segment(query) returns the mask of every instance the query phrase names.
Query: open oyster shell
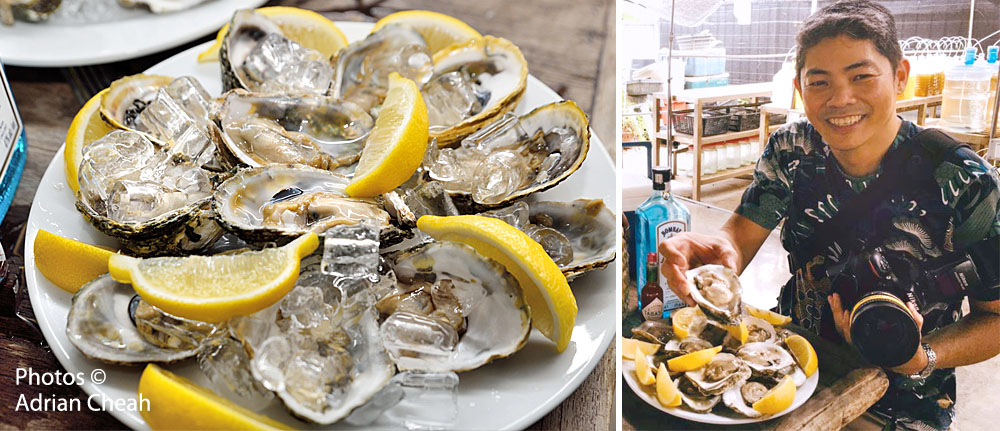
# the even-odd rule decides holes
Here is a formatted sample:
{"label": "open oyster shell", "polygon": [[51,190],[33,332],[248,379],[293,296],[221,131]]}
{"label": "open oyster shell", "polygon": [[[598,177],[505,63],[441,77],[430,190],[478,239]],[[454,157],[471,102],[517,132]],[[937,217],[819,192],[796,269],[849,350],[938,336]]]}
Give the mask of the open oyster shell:
{"label": "open oyster shell", "polygon": [[300,165],[270,165],[241,171],[218,186],[212,198],[212,206],[219,224],[248,243],[259,245],[271,243],[281,244],[286,243],[309,231],[320,233],[333,226],[340,224],[368,223],[380,227],[380,240],[385,246],[397,243],[412,235],[391,224],[389,214],[372,201],[347,197],[343,190],[349,182],[347,178],[329,172]]}
{"label": "open oyster shell", "polygon": [[702,367],[685,373],[686,378],[690,380],[703,395],[719,395],[730,388],[747,380],[751,374],[751,370],[741,359],[734,355],[726,353],[718,353],[709,363]]}
{"label": "open oyster shell", "polygon": [[317,96],[293,96],[252,94],[242,90],[235,90],[225,93],[212,115],[221,128],[220,149],[229,164],[255,167],[270,164],[301,164],[329,170],[354,164],[358,161],[365,140],[374,125],[373,119],[363,110],[352,103],[329,97]]}
{"label": "open oyster shell", "polygon": [[374,112],[375,108],[382,103],[388,88],[388,76],[392,71],[414,81],[418,87],[424,84],[432,74],[433,68],[426,42],[420,34],[406,26],[391,24],[385,26],[370,34],[364,39],[355,42],[340,50],[332,60],[334,67],[334,75],[330,95],[334,97],[350,100],[365,109]]}
{"label": "open oyster shell", "polygon": [[740,414],[749,417],[754,418],[762,416],[763,414],[752,408],[753,404],[765,395],[771,389],[762,383],[757,381],[746,381],[731,387],[722,394],[722,400],[727,407]]}
{"label": "open oyster shell", "polygon": [[[130,285],[116,282],[109,275],[105,274],[84,285],[74,296],[67,320],[66,333],[72,344],[85,356],[108,363],[130,365],[158,362],[167,363],[182,360],[196,355],[201,348],[200,339],[214,331],[214,325],[177,318],[155,310],[145,313],[136,313],[136,294]],[[188,322],[191,330],[186,332],[184,340],[169,335],[157,329],[159,319],[164,317],[179,322]]]}
{"label": "open oyster shell", "polygon": [[14,25],[14,17],[32,22],[42,21],[46,19],[57,10],[62,0],[5,0],[0,2],[0,22],[6,25]]}
{"label": "open oyster shell", "polygon": [[589,149],[590,132],[586,115],[573,101],[562,101],[541,106],[522,116],[507,115],[466,138],[458,148],[430,149],[423,163],[430,178],[441,182],[461,211],[474,213],[507,205],[518,199],[554,187],[582,166]]}
{"label": "open oyster shell", "polygon": [[737,356],[745,362],[753,370],[753,375],[773,379],[779,379],[784,376],[793,373],[796,366],[795,360],[785,349],[774,343],[766,342],[756,342],[743,345],[737,352]]}
{"label": "open oyster shell", "polygon": [[739,280],[735,273],[729,268],[719,265],[704,265],[686,272],[692,297],[708,318],[725,325],[736,325],[740,324],[741,302],[741,288]]}
{"label": "open oyster shell", "polygon": [[420,281],[431,283],[450,280],[464,320],[464,331],[451,354],[445,358],[434,358],[401,356],[393,358],[399,368],[404,370],[451,371],[461,372],[474,369],[517,352],[526,344],[531,326],[527,305],[517,281],[498,262],[481,255],[469,246],[453,242],[433,242],[413,249],[397,253],[391,257],[391,265],[399,284],[408,284]]}
{"label": "open oyster shell", "polygon": [[602,269],[614,260],[616,252],[615,247],[615,231],[616,225],[614,215],[601,199],[578,199],[571,202],[539,201],[529,203],[529,219],[533,223],[552,228],[560,232],[569,240],[573,250],[573,259],[568,263],[559,266],[569,281],[590,270]]}
{"label": "open oyster shell", "polygon": [[[515,108],[525,91],[528,73],[527,63],[518,47],[508,40],[489,36],[484,37],[453,45],[434,54],[434,74],[422,90],[428,109],[430,124],[430,138],[437,139],[439,145],[446,146],[455,143]],[[460,117],[444,95],[451,92],[441,89],[452,87],[456,78],[466,82],[478,99]],[[448,84],[442,84],[442,80],[446,80]]]}

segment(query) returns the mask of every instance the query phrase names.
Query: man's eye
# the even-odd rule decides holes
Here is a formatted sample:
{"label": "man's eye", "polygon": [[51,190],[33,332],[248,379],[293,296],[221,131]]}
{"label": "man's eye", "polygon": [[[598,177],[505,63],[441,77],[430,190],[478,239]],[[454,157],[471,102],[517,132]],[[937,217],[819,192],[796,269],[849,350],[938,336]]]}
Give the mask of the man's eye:
{"label": "man's eye", "polygon": [[807,85],[807,87],[819,87],[824,86],[828,83],[825,81],[824,81],[820,80],[822,81],[817,81],[809,82]]}
{"label": "man's eye", "polygon": [[854,80],[857,81],[861,80],[865,80],[869,78],[875,76],[871,74],[859,74],[854,77]]}

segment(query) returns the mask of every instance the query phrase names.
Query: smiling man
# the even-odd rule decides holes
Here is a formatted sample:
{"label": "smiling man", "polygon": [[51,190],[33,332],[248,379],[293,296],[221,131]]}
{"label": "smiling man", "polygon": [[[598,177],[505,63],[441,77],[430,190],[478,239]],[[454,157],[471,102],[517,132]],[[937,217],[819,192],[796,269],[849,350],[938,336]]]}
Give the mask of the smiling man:
{"label": "smiling man", "polygon": [[[903,357],[893,366],[886,366],[891,386],[873,410],[894,429],[949,429],[957,396],[954,367],[981,362],[1000,353],[1000,182],[995,171],[972,151],[937,132],[927,132],[896,115],[895,98],[905,89],[910,63],[902,57],[893,17],[885,7],[866,0],[849,0],[829,5],[806,20],[798,35],[796,87],[802,95],[807,120],[786,125],[770,137],[738,209],[723,228],[721,237],[689,233],[676,235],[658,246],[663,259],[661,271],[674,291],[689,304],[693,304],[683,271],[703,264],[718,263],[742,272],[774,227],[783,221],[782,242],[788,253],[793,276],[782,290],[777,311],[791,316],[798,325],[831,339],[851,341],[851,300],[840,296],[845,280],[855,289],[883,288],[887,277],[880,276],[869,286],[863,280],[882,262],[887,262],[900,303],[901,312],[915,327],[914,351],[877,352]],[[958,270],[941,262],[971,262],[978,280],[956,290],[940,285],[938,275],[954,276]],[[963,316],[961,305],[967,297],[971,311]],[[889,313],[886,306],[872,313]],[[965,280],[965,273],[952,277]]]}

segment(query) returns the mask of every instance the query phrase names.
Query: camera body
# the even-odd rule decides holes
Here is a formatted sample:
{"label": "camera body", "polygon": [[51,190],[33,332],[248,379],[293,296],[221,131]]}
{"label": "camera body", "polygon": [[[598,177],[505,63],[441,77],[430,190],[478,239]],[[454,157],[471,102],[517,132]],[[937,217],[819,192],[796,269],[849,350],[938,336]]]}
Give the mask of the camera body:
{"label": "camera body", "polygon": [[878,366],[893,367],[903,364],[915,355],[921,339],[920,331],[906,304],[913,303],[921,315],[926,316],[937,309],[934,304],[959,302],[969,291],[979,286],[980,280],[972,259],[966,254],[954,253],[928,261],[919,261],[904,253],[889,251],[877,247],[848,256],[841,264],[832,268],[831,287],[833,292],[838,293],[845,308],[850,310],[849,323],[852,343],[866,360]]}

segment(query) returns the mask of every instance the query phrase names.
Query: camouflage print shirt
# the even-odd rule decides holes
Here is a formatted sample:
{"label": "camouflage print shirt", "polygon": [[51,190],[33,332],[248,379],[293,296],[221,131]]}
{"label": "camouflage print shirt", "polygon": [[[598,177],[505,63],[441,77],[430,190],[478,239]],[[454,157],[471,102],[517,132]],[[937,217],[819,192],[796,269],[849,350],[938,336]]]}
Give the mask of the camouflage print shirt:
{"label": "camouflage print shirt", "polygon": [[[968,293],[971,298],[983,301],[1000,299],[996,272],[1000,256],[1000,183],[995,172],[969,148],[960,148],[936,165],[917,156],[903,165],[906,188],[892,191],[888,198],[866,212],[870,217],[852,224],[854,232],[845,232],[819,255],[809,255],[811,236],[817,225],[833,217],[843,203],[855,197],[882,173],[882,167],[906,145],[920,145],[908,140],[922,129],[907,121],[903,122],[892,145],[875,173],[861,179],[845,174],[814,127],[804,120],[784,126],[771,136],[755,169],[752,183],[744,193],[737,213],[768,229],[773,229],[784,219],[781,237],[783,246],[790,254],[793,276],[783,290],[778,312],[790,315],[801,327],[839,341],[826,298],[831,292],[828,268],[835,266],[854,250],[882,245],[886,253],[908,258],[917,264],[953,251],[971,254],[984,281],[983,288]],[[887,412],[899,419],[899,424],[915,429],[930,425],[931,429],[948,427],[953,416],[956,386],[953,369],[940,369],[921,382],[890,372],[890,389],[876,407],[876,411]],[[956,321],[961,317],[961,300],[924,306],[923,335]]]}

